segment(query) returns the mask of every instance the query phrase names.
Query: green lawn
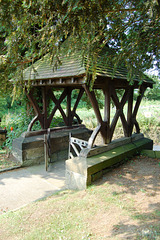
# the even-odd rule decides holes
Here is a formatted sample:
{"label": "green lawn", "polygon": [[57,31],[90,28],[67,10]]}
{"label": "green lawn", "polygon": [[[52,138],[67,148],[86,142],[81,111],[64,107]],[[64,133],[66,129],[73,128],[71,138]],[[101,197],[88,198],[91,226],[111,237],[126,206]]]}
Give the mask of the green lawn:
{"label": "green lawn", "polygon": [[143,156],[136,158],[113,170],[105,175],[102,180],[97,181],[94,185],[90,186],[86,191],[63,191],[37,202],[32,203],[25,207],[15,211],[6,213],[0,216],[1,231],[0,232],[0,239],[7,240],[48,240],[53,239],[57,240],[64,239],[79,240],[83,239],[87,240],[92,239],[92,240],[103,239],[114,240],[125,239],[142,240],[160,239],[160,222],[159,199],[160,194],[159,179],[159,161],[155,159],[150,159]]}

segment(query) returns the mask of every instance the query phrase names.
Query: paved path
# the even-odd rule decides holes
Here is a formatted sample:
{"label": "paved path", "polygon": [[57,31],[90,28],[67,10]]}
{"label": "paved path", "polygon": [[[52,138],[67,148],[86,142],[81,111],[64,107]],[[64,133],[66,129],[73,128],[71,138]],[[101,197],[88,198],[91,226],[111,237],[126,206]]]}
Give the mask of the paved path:
{"label": "paved path", "polygon": [[2,173],[0,173],[0,214],[1,214],[7,211],[16,209],[21,207],[29,203],[42,198],[50,195],[60,190],[65,189],[65,161],[60,161],[52,164],[49,168],[48,172],[45,171],[45,166],[41,165],[23,168],[18,169]]}

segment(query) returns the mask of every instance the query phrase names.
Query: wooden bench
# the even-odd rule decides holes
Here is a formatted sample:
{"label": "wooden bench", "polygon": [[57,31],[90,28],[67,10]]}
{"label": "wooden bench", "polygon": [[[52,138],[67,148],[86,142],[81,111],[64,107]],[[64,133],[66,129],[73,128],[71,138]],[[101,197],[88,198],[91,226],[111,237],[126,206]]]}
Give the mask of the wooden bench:
{"label": "wooden bench", "polygon": [[118,141],[113,142],[112,144],[108,144],[108,146],[101,146],[90,150],[86,157],[85,154],[86,149],[77,157],[70,159],[66,160],[66,187],[69,189],[80,189],[80,190],[84,189],[94,181],[101,177],[106,171],[109,167],[113,166],[118,163],[122,162],[122,161],[140,153],[142,149],[153,149],[153,141],[149,139],[145,138],[141,135],[140,139],[132,138],[134,137],[128,138],[124,138]]}

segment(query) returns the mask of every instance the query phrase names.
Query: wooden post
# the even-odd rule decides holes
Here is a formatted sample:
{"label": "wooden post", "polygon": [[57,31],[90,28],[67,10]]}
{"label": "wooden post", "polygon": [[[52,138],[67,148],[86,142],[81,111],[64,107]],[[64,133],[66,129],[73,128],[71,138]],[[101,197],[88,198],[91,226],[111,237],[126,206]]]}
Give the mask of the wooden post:
{"label": "wooden post", "polygon": [[94,91],[90,91],[88,86],[86,84],[84,85],[83,86],[88,97],[89,98],[95,113],[98,123],[100,123],[102,126],[102,119],[98,104],[95,96]]}
{"label": "wooden post", "polygon": [[44,124],[43,128],[46,129],[49,127],[47,121],[47,109],[48,105],[47,92],[47,87],[42,87],[42,93],[43,107],[43,117],[44,121],[43,124]]}
{"label": "wooden post", "polygon": [[76,110],[81,99],[83,95],[84,91],[84,90],[82,87],[80,90],[77,98],[72,111],[71,110],[72,120],[73,123],[73,118],[76,117],[78,121],[78,122],[80,125],[82,121],[81,121],[80,117],[76,114]]}
{"label": "wooden post", "polygon": [[106,126],[105,125],[106,137],[104,140],[105,140],[105,144],[110,143],[111,139],[110,134],[110,86],[108,81],[104,89],[103,90],[105,98],[104,109],[104,122]]}
{"label": "wooden post", "polygon": [[128,130],[128,125],[123,112],[123,108],[128,98],[128,88],[126,88],[121,101],[120,103],[116,93],[114,86],[112,86],[112,88],[111,95],[116,107],[116,112],[114,117],[112,121],[111,128],[111,140],[119,117],[121,118],[122,125],[123,127],[124,135],[127,136]]}
{"label": "wooden post", "polygon": [[132,117],[133,103],[133,96],[134,88],[132,87],[130,87],[129,91],[128,104],[127,119],[128,127],[128,131],[127,135],[129,138],[132,134]]}
{"label": "wooden post", "polygon": [[48,169],[48,158],[49,160],[48,155],[48,147],[47,138],[47,134],[44,134],[44,151],[45,165],[46,172]]}
{"label": "wooden post", "polygon": [[71,97],[72,89],[71,88],[67,88],[67,106],[66,110],[67,122],[67,126],[72,126],[72,121],[71,106]]}
{"label": "wooden post", "polygon": [[147,87],[145,84],[142,84],[140,88],[139,97],[138,95],[137,99],[132,115],[131,131],[132,133],[134,124],[136,128],[136,132],[139,133],[140,133],[140,130],[139,125],[136,119],[137,113],[142,99],[144,95],[144,93]]}
{"label": "wooden post", "polygon": [[102,119],[102,118],[99,108],[98,104],[94,91],[90,91],[87,85],[84,85],[84,90],[85,88],[86,93],[89,98],[95,113],[98,123],[98,127],[96,129],[98,130],[96,130],[92,141],[92,145],[98,133],[99,132],[100,132],[103,139],[104,144],[108,143],[107,142],[107,125]]}

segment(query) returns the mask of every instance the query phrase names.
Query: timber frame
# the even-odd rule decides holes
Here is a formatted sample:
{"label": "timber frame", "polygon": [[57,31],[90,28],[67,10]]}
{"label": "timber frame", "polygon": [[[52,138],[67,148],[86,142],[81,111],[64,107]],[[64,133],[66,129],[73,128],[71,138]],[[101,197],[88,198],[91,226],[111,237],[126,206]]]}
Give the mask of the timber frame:
{"label": "timber frame", "polygon": [[[34,123],[39,120],[42,130],[50,128],[51,123],[57,110],[59,110],[64,121],[64,125],[70,128],[74,127],[74,118],[76,118],[79,125],[83,122],[82,121],[76,112],[79,103],[85,91],[91,103],[97,119],[97,126],[93,132],[88,142],[89,147],[92,147],[97,135],[100,131],[104,144],[111,143],[118,119],[120,118],[123,127],[124,137],[131,137],[133,130],[134,125],[136,129],[136,133],[140,133],[139,125],[136,119],[138,110],[143,96],[145,91],[147,87],[152,87],[152,84],[144,82],[140,85],[136,81],[132,86],[125,80],[119,80],[117,79],[113,80],[108,78],[102,77],[97,77],[94,85],[92,91],[90,91],[89,86],[84,82],[84,78],[80,77],[75,80],[73,78],[69,79],[61,79],[54,81],[45,81],[44,83],[41,81],[37,82],[33,81],[31,83],[31,88],[29,92],[26,88],[26,94],[32,105],[36,115],[31,122],[28,127],[28,131],[31,131]],[[105,100],[104,105],[104,116],[101,114],[96,97],[95,93],[95,89],[101,89],[103,92]],[[75,88],[79,90],[76,101],[72,109],[71,110],[72,92]],[[39,89],[41,93],[39,97],[43,107],[40,108],[35,96],[36,89]],[[139,95],[136,101],[135,106],[133,106],[134,89],[139,89]],[[113,102],[116,108],[116,113],[111,121],[111,101]],[[53,89],[63,89],[61,95],[58,100],[54,93]],[[50,114],[47,112],[48,104],[50,100],[55,104]],[[120,101],[117,95],[117,89],[123,89],[123,95]],[[66,111],[61,107],[63,99],[66,99]],[[124,110],[124,106],[127,105],[127,114],[125,117]]]}
{"label": "timber frame", "polygon": [[[80,126],[82,121],[76,112],[79,103],[85,91],[91,103],[97,119],[97,126],[93,132],[88,142],[88,146],[92,147],[98,133],[100,132],[103,139],[104,144],[111,143],[116,126],[119,119],[121,120],[124,134],[125,137],[131,137],[135,125],[136,133],[140,132],[139,124],[136,119],[138,110],[145,91],[148,87],[152,88],[154,82],[143,73],[143,81],[138,79],[140,75],[134,74],[133,82],[132,86],[127,80],[128,71],[124,66],[118,67],[114,72],[114,77],[113,74],[113,67],[103,64],[103,61],[100,61],[98,67],[98,71],[92,90],[90,90],[90,83],[92,78],[92,74],[86,74],[86,69],[85,62],[80,58],[79,54],[74,54],[70,56],[62,56],[62,64],[54,72],[53,67],[49,60],[48,55],[44,56],[44,59],[39,60],[24,71],[23,78],[26,94],[32,105],[35,112],[35,116],[28,127],[29,133],[32,129],[33,125],[36,121],[39,121],[43,131],[49,128],[57,110],[60,112],[64,122],[64,125],[68,128],[74,127],[74,118]],[[104,102],[104,116],[101,114],[95,92],[96,89],[103,91],[105,101]],[[75,89],[79,90],[76,101],[72,109],[71,107],[72,97],[72,93]],[[114,117],[111,120],[111,103],[114,103],[116,110]],[[134,91],[136,88],[139,93],[135,104],[133,107]],[[50,114],[48,111],[48,107],[51,100],[55,104]],[[59,91],[57,90],[62,89],[61,96],[57,99],[53,91]],[[119,99],[118,94],[118,90],[123,90],[122,98]],[[66,106],[65,111],[62,106],[65,98],[66,102]],[[124,106],[127,106],[127,114],[124,113]],[[28,91],[28,85],[30,86]]]}

